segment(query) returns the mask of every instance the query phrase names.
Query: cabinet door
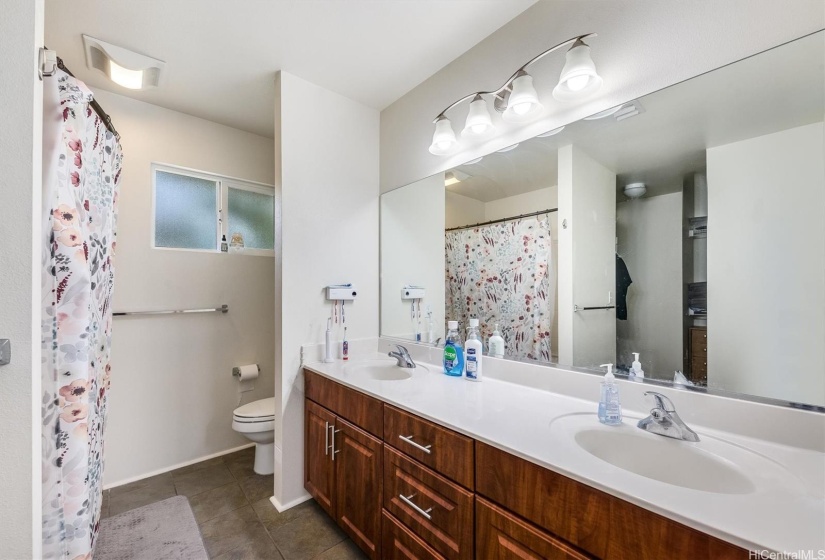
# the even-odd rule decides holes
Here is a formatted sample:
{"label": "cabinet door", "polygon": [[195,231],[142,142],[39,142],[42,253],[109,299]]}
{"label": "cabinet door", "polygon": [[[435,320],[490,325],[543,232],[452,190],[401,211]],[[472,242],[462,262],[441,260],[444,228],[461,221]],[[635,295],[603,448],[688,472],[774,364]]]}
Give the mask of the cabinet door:
{"label": "cabinet door", "polygon": [[338,417],[335,425],[333,459],[335,466],[335,518],[339,524],[352,539],[370,558],[380,559],[382,474],[382,441]]}
{"label": "cabinet door", "polygon": [[334,516],[334,504],[333,500],[335,479],[334,474],[334,466],[331,453],[331,439],[336,417],[329,411],[309,400],[305,400],[305,465],[304,470],[305,488],[308,492],[330,516]]}
{"label": "cabinet door", "polygon": [[587,560],[589,557],[579,552],[569,545],[530,525],[491,503],[477,497],[476,518],[476,556],[488,560]]}

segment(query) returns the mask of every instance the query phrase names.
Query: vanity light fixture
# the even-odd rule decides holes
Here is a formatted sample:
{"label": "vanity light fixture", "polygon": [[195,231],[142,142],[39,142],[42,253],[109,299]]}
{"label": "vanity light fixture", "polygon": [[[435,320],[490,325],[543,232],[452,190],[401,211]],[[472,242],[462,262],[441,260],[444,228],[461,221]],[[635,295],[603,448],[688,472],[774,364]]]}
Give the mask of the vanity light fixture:
{"label": "vanity light fixture", "polygon": [[152,88],[160,85],[165,66],[164,62],[94,38],[84,34],[83,38],[87,67],[102,71],[110,80],[123,87],[135,90]]}
{"label": "vanity light fixture", "polygon": [[527,122],[539,116],[544,110],[527,68],[550,53],[572,44],[566,55],[566,61],[557,86],[553,91],[553,97],[561,101],[570,101],[590,95],[601,87],[603,80],[596,72],[594,64],[590,56],[590,48],[583,40],[596,36],[593,32],[569,39],[539,54],[523,65],[497,90],[476,92],[463,97],[451,104],[438,114],[434,120],[435,131],[429,151],[435,155],[447,155],[457,150],[459,144],[446,113],[463,102],[470,101],[470,108],[462,134],[463,138],[485,139],[491,137],[496,131],[484,96],[491,96],[495,108],[506,122],[517,123]]}
{"label": "vanity light fixture", "polygon": [[476,95],[470,104],[469,111],[465,126],[462,132],[462,137],[467,137],[484,138],[492,136],[496,130],[493,123],[485,101],[480,95]]}

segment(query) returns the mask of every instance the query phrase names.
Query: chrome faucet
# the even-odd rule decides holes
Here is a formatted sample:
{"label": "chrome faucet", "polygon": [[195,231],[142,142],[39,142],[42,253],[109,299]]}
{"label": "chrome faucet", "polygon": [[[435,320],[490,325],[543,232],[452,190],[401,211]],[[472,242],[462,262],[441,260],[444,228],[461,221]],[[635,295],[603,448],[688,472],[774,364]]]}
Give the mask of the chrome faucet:
{"label": "chrome faucet", "polygon": [[390,351],[387,355],[391,357],[396,358],[398,367],[407,368],[415,368],[416,366],[413,360],[408,351],[404,346],[396,344],[397,352]]}
{"label": "chrome faucet", "polygon": [[645,396],[652,395],[655,402],[655,406],[650,412],[650,416],[638,422],[637,427],[651,433],[685,441],[696,442],[700,441],[699,436],[683,422],[677,413],[673,404],[667,396],[653,391],[644,392]]}

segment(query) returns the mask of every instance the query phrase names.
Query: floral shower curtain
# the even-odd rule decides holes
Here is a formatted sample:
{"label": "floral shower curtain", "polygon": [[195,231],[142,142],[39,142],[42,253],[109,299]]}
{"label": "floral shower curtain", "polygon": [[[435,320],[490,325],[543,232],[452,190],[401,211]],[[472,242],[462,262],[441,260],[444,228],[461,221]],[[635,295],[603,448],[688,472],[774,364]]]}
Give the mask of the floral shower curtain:
{"label": "floral shower curtain", "polygon": [[497,322],[505,342],[507,357],[547,361],[551,360],[551,328],[554,312],[554,276],[552,271],[550,230],[546,219],[540,220],[533,217],[473,228],[446,232],[446,315],[448,320],[458,320],[462,328],[466,328],[470,317],[479,317],[485,353],[487,341]]}
{"label": "floral shower curtain", "polygon": [[109,362],[112,321],[111,303],[113,284],[117,193],[122,159],[120,143],[89,105],[93,95],[85,85],[62,71],[45,81],[44,144],[44,239],[41,276],[42,318],[42,473],[43,483],[42,522],[43,556],[48,559],[91,560],[99,525],[102,493],[103,441],[110,367]]}

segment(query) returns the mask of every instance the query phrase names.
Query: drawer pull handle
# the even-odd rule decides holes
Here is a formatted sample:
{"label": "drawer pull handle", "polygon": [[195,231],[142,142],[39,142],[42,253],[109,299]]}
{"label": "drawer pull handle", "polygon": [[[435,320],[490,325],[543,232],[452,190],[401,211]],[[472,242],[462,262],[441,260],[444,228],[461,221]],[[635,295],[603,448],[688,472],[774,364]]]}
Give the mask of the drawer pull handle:
{"label": "drawer pull handle", "polygon": [[399,498],[404,502],[411,507],[416,511],[427,519],[431,520],[430,512],[434,509],[431,507],[425,511],[410,500],[416,495],[414,494],[407,497],[402,494],[399,494]]}
{"label": "drawer pull handle", "polygon": [[423,446],[414,441],[413,440],[413,435],[407,436],[399,435],[399,438],[409,444],[420,450],[426,452],[424,453],[430,454],[432,445]]}

